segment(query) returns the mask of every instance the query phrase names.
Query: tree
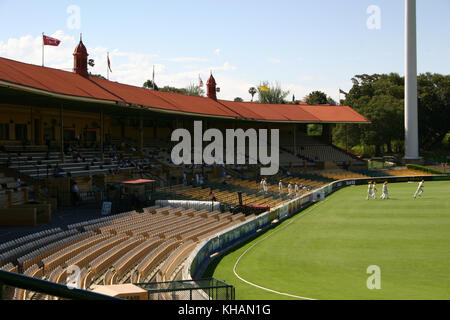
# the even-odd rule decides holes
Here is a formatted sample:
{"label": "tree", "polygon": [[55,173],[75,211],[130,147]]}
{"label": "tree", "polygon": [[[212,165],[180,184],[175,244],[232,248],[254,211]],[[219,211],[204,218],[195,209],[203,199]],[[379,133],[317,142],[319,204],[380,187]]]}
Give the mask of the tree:
{"label": "tree", "polygon": [[289,95],[289,91],[285,91],[281,89],[280,85],[277,83],[274,85],[270,85],[269,82],[263,82],[262,86],[264,86],[270,89],[269,91],[262,91],[260,86],[259,91],[259,103],[266,104],[286,104],[285,98]]}
{"label": "tree", "polygon": [[236,102],[244,102],[244,100],[242,98],[238,97],[237,97],[233,100]]}
{"label": "tree", "polygon": [[174,93],[187,95],[187,90],[184,88],[178,88],[169,86],[165,86],[165,87],[159,89],[159,91],[164,92],[170,92]]}
{"label": "tree", "polygon": [[155,89],[153,90],[158,91],[159,89],[157,85],[156,86],[156,82],[155,85],[152,80],[147,80],[143,85],[144,88],[151,89]]}
{"label": "tree", "polygon": [[90,73],[90,76],[93,77],[105,80],[107,79],[103,76],[99,74],[94,74]]}
{"label": "tree", "polygon": [[186,95],[193,96],[198,96],[203,97],[205,94],[205,92],[199,85],[191,84],[186,88]]}
{"label": "tree", "polygon": [[418,78],[418,98],[419,124],[420,145],[427,150],[431,150],[443,143],[450,130],[450,75],[445,76],[438,74],[425,73],[427,74],[421,74]]}
{"label": "tree", "polygon": [[255,87],[251,87],[249,90],[249,94],[253,97],[252,98],[251,102],[253,102],[254,98],[254,95],[258,92],[256,88]]}
{"label": "tree", "polygon": [[329,100],[329,99],[326,94],[320,91],[315,91],[311,93],[305,98],[306,103],[309,105],[321,105],[328,104]]}

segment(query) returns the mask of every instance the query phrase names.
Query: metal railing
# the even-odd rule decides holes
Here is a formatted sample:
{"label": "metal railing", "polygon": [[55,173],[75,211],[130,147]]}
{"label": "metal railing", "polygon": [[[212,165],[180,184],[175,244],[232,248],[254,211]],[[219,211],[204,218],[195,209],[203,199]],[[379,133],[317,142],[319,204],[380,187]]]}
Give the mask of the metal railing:
{"label": "metal railing", "polygon": [[186,301],[199,300],[222,301],[230,301],[235,300],[235,287],[222,281],[213,278],[209,279],[178,281],[165,282],[143,283],[137,284],[137,286],[145,290],[149,293],[149,300],[177,300]]}
{"label": "metal railing", "polygon": [[38,293],[46,294],[64,299],[77,300],[124,300],[121,299],[92,292],[78,289],[71,289],[67,286],[50,282],[44,280],[33,278],[20,274],[12,273],[0,270],[0,300],[5,299],[5,287],[8,286]]}

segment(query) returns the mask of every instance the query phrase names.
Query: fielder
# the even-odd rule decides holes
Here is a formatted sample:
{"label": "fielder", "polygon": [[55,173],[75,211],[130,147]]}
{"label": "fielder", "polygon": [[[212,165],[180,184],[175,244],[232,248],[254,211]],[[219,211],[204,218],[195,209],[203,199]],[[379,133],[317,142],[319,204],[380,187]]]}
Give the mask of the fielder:
{"label": "fielder", "polygon": [[366,200],[370,200],[368,199],[372,198],[372,189],[373,191],[372,187],[372,183],[371,180],[368,184],[368,192]]}
{"label": "fielder", "polygon": [[376,182],[373,182],[372,189],[372,195],[373,199],[375,199],[376,201],[377,197],[377,191]]}
{"label": "fielder", "polygon": [[417,196],[422,197],[424,190],[423,191],[424,183],[426,181],[422,180],[419,184],[418,188],[414,196],[414,200],[415,198],[416,200]]}
{"label": "fielder", "polygon": [[297,183],[295,185],[295,194],[297,198],[299,195],[299,187]]}
{"label": "fielder", "polygon": [[291,196],[292,194],[292,186],[290,182],[288,185],[288,196]]}
{"label": "fielder", "polygon": [[282,180],[280,180],[279,185],[279,190],[281,196],[283,193],[283,184]]}
{"label": "fielder", "polygon": [[388,182],[386,181],[383,186],[381,199],[385,200],[390,199],[387,184],[388,186]]}

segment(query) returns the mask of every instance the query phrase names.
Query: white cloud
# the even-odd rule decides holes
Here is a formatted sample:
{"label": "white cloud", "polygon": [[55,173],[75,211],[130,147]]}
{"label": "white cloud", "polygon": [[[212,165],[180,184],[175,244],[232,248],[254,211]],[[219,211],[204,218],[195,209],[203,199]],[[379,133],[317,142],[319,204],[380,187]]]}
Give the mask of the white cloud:
{"label": "white cloud", "polygon": [[281,60],[277,58],[270,58],[266,60],[268,61],[268,62],[276,64],[281,63]]}
{"label": "white cloud", "polygon": [[215,55],[220,55],[221,51],[220,49],[216,49],[214,52]]}

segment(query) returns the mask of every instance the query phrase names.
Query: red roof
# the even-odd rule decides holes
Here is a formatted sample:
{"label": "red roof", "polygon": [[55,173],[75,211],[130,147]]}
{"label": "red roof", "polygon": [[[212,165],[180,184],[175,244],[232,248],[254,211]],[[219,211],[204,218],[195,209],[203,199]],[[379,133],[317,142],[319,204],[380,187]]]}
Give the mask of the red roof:
{"label": "red roof", "polygon": [[84,77],[71,72],[23,63],[8,59],[0,58],[0,80],[10,85],[16,85],[28,88],[42,90],[41,94],[54,93],[71,97],[90,98],[105,102],[138,105],[151,109],[178,113],[226,118],[262,121],[300,122],[311,123],[329,122],[334,123],[370,123],[367,119],[349,107],[291,105],[279,105],[244,102],[234,102],[221,100],[217,101],[208,98],[189,96],[178,94],[154,91],[143,88],[105,80],[94,77]]}

